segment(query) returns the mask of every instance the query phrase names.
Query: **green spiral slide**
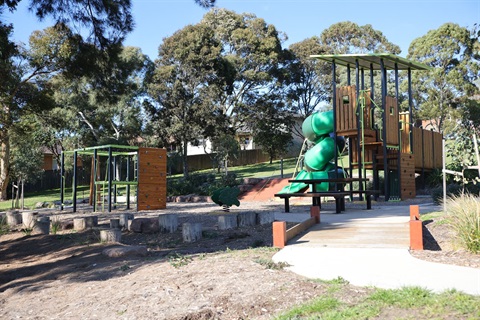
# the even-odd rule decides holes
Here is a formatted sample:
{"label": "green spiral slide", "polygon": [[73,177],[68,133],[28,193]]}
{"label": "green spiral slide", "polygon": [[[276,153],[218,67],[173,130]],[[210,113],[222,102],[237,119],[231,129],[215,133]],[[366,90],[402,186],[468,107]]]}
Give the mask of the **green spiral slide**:
{"label": "green spiral slide", "polygon": [[[335,156],[335,140],[329,134],[334,131],[333,110],[332,111],[320,112],[315,113],[306,118],[302,125],[302,132],[306,139],[315,144],[313,148],[309,149],[305,154],[304,158],[304,162],[306,169],[299,172],[295,179],[323,179],[329,177],[329,171],[335,170],[335,165],[330,162]],[[279,193],[291,193],[304,191],[309,185],[302,183],[291,183],[283,188]],[[327,191],[330,185],[326,182],[317,185],[316,188],[319,191]]]}

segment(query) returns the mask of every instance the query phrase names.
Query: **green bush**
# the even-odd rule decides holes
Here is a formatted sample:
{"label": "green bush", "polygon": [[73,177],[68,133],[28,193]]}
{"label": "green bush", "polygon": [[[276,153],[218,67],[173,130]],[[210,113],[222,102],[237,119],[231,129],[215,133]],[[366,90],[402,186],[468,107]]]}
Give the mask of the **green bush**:
{"label": "green bush", "polygon": [[[458,196],[463,193],[464,188],[460,185],[458,184],[448,184],[447,187],[447,197],[453,197]],[[432,189],[431,193],[432,199],[435,204],[439,204],[443,203],[443,187],[438,187],[434,189]]]}
{"label": "green bush", "polygon": [[[462,193],[474,195],[478,196],[480,193],[480,185],[471,183],[467,184],[463,186],[455,183],[447,184],[447,197],[453,197],[461,195]],[[433,200],[435,204],[441,204],[443,201],[443,189],[441,186],[431,190],[431,195]]]}
{"label": "green bush", "polygon": [[235,173],[230,173],[227,175],[222,175],[217,179],[214,174],[196,173],[192,173],[187,178],[167,179],[167,192],[169,196],[174,196],[191,194],[204,195],[210,195],[215,190],[219,188],[228,186],[231,187],[238,185]]}
{"label": "green bush", "polygon": [[462,195],[452,197],[447,200],[448,221],[461,245],[463,247],[467,250],[473,253],[480,253],[480,198],[474,196],[470,194],[460,194]]}

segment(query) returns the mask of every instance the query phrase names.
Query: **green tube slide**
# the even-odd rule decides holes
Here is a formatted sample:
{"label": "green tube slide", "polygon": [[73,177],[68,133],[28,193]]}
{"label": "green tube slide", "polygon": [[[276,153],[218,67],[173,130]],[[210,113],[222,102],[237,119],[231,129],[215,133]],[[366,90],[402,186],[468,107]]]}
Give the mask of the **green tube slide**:
{"label": "green tube slide", "polygon": [[[309,149],[305,154],[304,161],[307,171],[303,170],[299,172],[295,179],[324,179],[328,178],[328,171],[332,170],[332,163],[329,162],[335,157],[335,140],[328,135],[334,130],[333,111],[315,113],[306,118],[302,125],[302,130],[303,134],[307,139],[315,144],[313,148]],[[292,183],[283,188],[279,193],[291,193],[304,191],[309,186],[303,183]],[[316,191],[327,191],[329,187],[329,183],[321,183],[316,186]]]}

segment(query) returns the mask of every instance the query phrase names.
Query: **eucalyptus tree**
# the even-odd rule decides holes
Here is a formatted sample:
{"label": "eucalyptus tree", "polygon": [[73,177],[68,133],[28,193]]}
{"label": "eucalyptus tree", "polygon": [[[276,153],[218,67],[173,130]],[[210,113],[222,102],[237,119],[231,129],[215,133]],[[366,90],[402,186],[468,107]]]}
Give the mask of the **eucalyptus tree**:
{"label": "eucalyptus tree", "polygon": [[[44,129],[49,132],[50,146],[54,149],[66,143],[73,137],[76,147],[114,143],[119,144],[134,144],[141,134],[144,123],[142,101],[145,91],[143,82],[145,74],[152,64],[148,57],[142,53],[139,48],[131,47],[124,47],[115,59],[110,58],[107,68],[97,65],[95,59],[88,68],[95,70],[85,71],[82,76],[66,72],[56,75],[50,79],[49,84],[54,90],[55,109],[48,114],[39,116],[45,124]],[[92,53],[102,54],[96,48],[91,47]]]}
{"label": "eucalyptus tree", "polygon": [[[103,48],[122,43],[126,35],[134,29],[134,21],[131,11],[132,0],[126,0],[106,1],[102,0],[23,0],[29,2],[29,10],[33,12],[39,20],[43,20],[48,17],[52,18],[56,23],[64,24],[69,26],[78,33],[86,34],[86,41],[94,44],[99,47]],[[5,7],[12,11],[16,10],[17,6],[22,0],[0,0],[0,7]],[[195,3],[202,7],[207,8],[214,6],[216,0],[194,0]]]}
{"label": "eucalyptus tree", "polygon": [[372,53],[389,53],[398,54],[401,50],[398,46],[388,41],[381,31],[374,29],[372,25],[369,24],[362,26],[350,21],[345,21],[334,24],[320,34],[321,43],[323,44],[328,48],[326,54],[349,54]]}
{"label": "eucalyptus tree", "polygon": [[480,66],[480,54],[479,33],[475,29],[471,30],[453,23],[446,23],[435,30],[431,30],[425,35],[414,40],[409,47],[408,58],[421,62],[432,67],[431,71],[412,74],[412,83],[415,93],[414,97],[418,106],[417,115],[422,119],[430,121],[442,132],[449,128],[445,133],[455,131],[455,124],[461,122],[461,116],[467,114],[468,107],[471,103],[470,99],[474,94],[478,94],[479,90],[475,83],[479,78]]}
{"label": "eucalyptus tree", "polygon": [[294,118],[287,105],[284,101],[284,97],[282,93],[271,92],[259,98],[255,96],[252,102],[252,107],[246,108],[243,113],[245,117],[245,122],[252,132],[255,143],[261,146],[263,151],[269,155],[270,163],[277,157],[285,155],[292,144],[292,131],[294,127]]}
{"label": "eucalyptus tree", "polygon": [[[184,175],[188,176],[187,153],[187,143],[197,143],[199,138],[208,136],[210,132],[215,131],[214,127],[220,124],[218,120],[223,114],[213,102],[218,93],[227,90],[232,86],[231,69],[228,62],[222,55],[223,48],[214,35],[214,30],[206,24],[197,24],[188,26],[176,32],[170,37],[166,38],[159,48],[159,56],[155,63],[155,69],[149,81],[148,92],[153,100],[149,109],[153,124],[158,129],[157,134],[164,138],[165,142],[172,140],[181,145],[183,159]],[[228,123],[224,123],[222,127],[226,127]]]}
{"label": "eucalyptus tree", "polygon": [[[289,48],[292,57],[287,65],[290,76],[287,91],[288,103],[293,112],[300,115],[305,119],[312,113],[331,104],[332,94],[331,64],[318,60],[310,58],[310,55],[331,54],[389,53],[397,54],[401,51],[398,46],[388,41],[381,31],[375,29],[370,25],[361,26],[352,22],[346,21],[333,24],[318,35],[293,44]],[[346,72],[339,72],[336,77],[337,82],[343,85],[347,85]],[[379,83],[376,83],[376,92],[379,92]],[[297,129],[296,134],[302,135]]]}
{"label": "eucalyptus tree", "polygon": [[[30,114],[37,114],[43,112],[53,105],[52,92],[48,82],[49,77],[68,67],[76,55],[76,38],[72,37],[68,29],[58,25],[42,33],[34,33],[30,39],[30,51],[12,44],[8,38],[11,31],[8,27],[2,26],[2,38],[1,63],[3,79],[0,94],[0,142],[2,151],[0,155],[0,190],[2,199],[6,199],[6,190],[9,181],[11,132],[23,116]],[[48,41],[42,42],[47,37]]]}
{"label": "eucalyptus tree", "polygon": [[269,92],[283,77],[281,67],[285,59],[285,53],[282,48],[282,36],[273,25],[266,23],[264,19],[259,18],[252,14],[240,14],[224,9],[213,9],[206,14],[200,24],[206,25],[214,30],[214,37],[220,44],[222,48],[222,55],[228,62],[229,71],[234,81],[221,91],[217,91],[218,95],[215,102],[225,115],[232,116],[233,125],[237,126],[241,124],[242,117],[239,113],[241,107],[249,106],[245,104],[248,93],[251,106],[251,99],[254,94],[259,98],[264,94]]}

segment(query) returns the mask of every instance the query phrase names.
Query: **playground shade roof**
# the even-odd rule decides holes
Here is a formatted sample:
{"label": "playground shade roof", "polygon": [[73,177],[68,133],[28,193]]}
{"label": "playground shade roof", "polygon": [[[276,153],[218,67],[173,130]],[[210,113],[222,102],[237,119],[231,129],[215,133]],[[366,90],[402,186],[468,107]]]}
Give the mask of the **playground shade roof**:
{"label": "playground shade roof", "polygon": [[356,66],[356,62],[358,59],[359,69],[370,69],[370,65],[372,65],[374,70],[381,70],[381,60],[383,60],[384,66],[387,70],[395,70],[395,64],[397,64],[398,70],[408,70],[409,68],[412,70],[429,70],[433,68],[421,63],[413,61],[391,54],[345,54],[341,55],[311,55],[310,57],[330,62],[334,62],[338,65],[354,67]]}

